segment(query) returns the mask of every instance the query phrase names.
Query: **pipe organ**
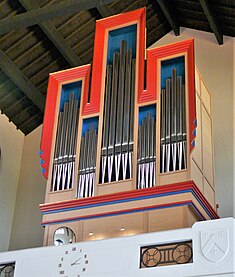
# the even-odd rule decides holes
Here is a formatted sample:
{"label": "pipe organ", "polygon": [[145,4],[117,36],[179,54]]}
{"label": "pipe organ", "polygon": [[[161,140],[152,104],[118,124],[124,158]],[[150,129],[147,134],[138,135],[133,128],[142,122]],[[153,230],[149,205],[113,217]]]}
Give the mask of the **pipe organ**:
{"label": "pipe organ", "polygon": [[[40,153],[42,161],[43,173],[48,180],[45,203],[39,206],[43,215],[42,224],[45,228],[44,244],[48,245],[64,243],[55,239],[57,234],[66,231],[73,234],[72,241],[82,241],[192,226],[195,221],[218,218],[215,210],[214,191],[212,142],[211,133],[204,130],[211,130],[211,114],[208,102],[210,95],[205,89],[201,89],[203,82],[200,75],[196,70],[196,90],[195,86],[195,75],[193,39],[151,49],[147,51],[147,61],[145,61],[145,8],[96,21],[96,29],[93,65],[86,65],[50,74]],[[199,135],[195,136],[198,129]]]}

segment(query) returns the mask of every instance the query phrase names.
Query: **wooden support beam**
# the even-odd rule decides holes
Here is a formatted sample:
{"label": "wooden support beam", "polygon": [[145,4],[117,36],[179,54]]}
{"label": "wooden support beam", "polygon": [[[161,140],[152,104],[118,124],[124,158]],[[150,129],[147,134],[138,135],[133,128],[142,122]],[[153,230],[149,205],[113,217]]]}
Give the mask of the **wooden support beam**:
{"label": "wooden support beam", "polygon": [[43,95],[41,93],[35,86],[23,73],[9,58],[1,49],[0,52],[0,67],[5,74],[21,89],[36,106],[43,112],[44,110],[45,103],[45,99]]}
{"label": "wooden support beam", "polygon": [[220,30],[219,25],[218,25],[212,10],[207,0],[199,0],[199,1],[206,16],[212,30],[213,31],[216,38],[220,46],[221,45],[223,44],[223,36],[221,31]]}
{"label": "wooden support beam", "polygon": [[157,2],[159,5],[161,9],[168,21],[176,36],[180,35],[180,29],[178,24],[174,16],[167,3],[167,1],[163,0],[157,0]]}
{"label": "wooden support beam", "polygon": [[[83,64],[83,62],[76,54],[73,50],[68,44],[59,32],[52,23],[51,21],[46,21],[48,22],[43,22],[39,24],[40,27],[46,35],[58,50],[72,67],[74,67]],[[40,7],[38,3],[34,0],[19,0],[19,1],[25,9],[29,11],[39,9]]]}
{"label": "wooden support beam", "polygon": [[38,24],[45,21],[50,20],[54,18],[71,15],[80,11],[89,9],[107,4],[115,0],[79,0],[81,1],[73,0],[68,1],[64,1],[58,4],[47,6],[33,10],[17,15],[8,17],[0,21],[0,35],[3,35],[5,33],[22,28],[24,28]]}
{"label": "wooden support beam", "polygon": [[108,5],[105,5],[97,7],[97,9],[102,17],[104,18],[115,14],[115,13]]}

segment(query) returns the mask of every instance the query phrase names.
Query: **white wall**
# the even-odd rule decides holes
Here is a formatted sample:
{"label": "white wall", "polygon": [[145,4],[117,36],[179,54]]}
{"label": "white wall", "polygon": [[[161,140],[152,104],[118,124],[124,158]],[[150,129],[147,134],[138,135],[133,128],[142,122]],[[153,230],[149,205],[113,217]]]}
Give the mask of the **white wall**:
{"label": "white wall", "polygon": [[233,110],[234,108],[233,101],[235,93],[234,88],[234,72],[233,63],[235,63],[233,56],[235,48],[235,40],[232,38],[224,37],[224,44],[219,46],[213,34],[189,29],[181,28],[181,34],[177,38],[172,32],[165,36],[150,48],[191,38],[194,38],[195,44],[195,62],[212,96],[213,131],[214,133],[215,159],[215,174],[216,200],[219,205],[219,215],[223,217],[233,216],[234,182],[234,163],[233,146],[234,136],[233,115]]}
{"label": "white wall", "polygon": [[[165,231],[161,232],[148,233],[140,235],[105,240],[101,240],[71,244],[57,247],[47,247],[0,253],[0,263],[4,263],[16,261],[15,277],[53,277],[57,276],[110,277],[154,277],[158,276],[165,277],[224,277],[235,277],[234,257],[235,253],[235,235],[234,228],[235,220],[231,218],[226,219],[214,220],[195,223],[192,228]],[[163,245],[169,243],[185,242],[192,239],[193,255],[193,263],[153,267],[149,268],[140,268],[140,246],[146,246]],[[189,255],[188,247],[182,245],[176,250],[167,252],[170,259],[174,258],[180,263],[184,254]],[[168,255],[164,255],[163,251],[155,249],[155,252],[148,256],[149,260],[155,258],[155,263],[166,260]]]}
{"label": "white wall", "polygon": [[7,251],[9,246],[11,231],[12,223],[14,212],[15,206],[15,202],[17,190],[20,170],[20,166],[22,154],[24,135],[21,131],[17,130],[14,124],[10,123],[7,117],[3,115],[0,115],[0,145],[1,149],[0,168],[0,251]]}
{"label": "white wall", "polygon": [[13,224],[10,243],[10,250],[42,246],[43,240],[43,235],[44,231],[40,224],[42,219],[38,204],[44,203],[46,181],[41,173],[39,153],[41,136],[42,126],[40,126],[28,135],[25,137],[22,158],[19,181]]}

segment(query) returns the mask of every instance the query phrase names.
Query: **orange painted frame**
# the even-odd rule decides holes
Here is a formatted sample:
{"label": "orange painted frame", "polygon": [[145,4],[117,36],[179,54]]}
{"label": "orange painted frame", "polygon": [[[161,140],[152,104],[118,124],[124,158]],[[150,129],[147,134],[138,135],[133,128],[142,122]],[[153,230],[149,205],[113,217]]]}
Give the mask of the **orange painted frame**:
{"label": "orange painted frame", "polygon": [[100,108],[100,101],[101,93],[103,68],[105,44],[105,40],[107,33],[109,29],[114,29],[121,28],[123,25],[128,26],[134,24],[138,24],[137,33],[137,41],[139,42],[138,57],[138,69],[136,70],[139,77],[138,80],[137,90],[139,95],[143,92],[144,84],[144,67],[145,45],[145,21],[146,9],[142,8],[137,10],[113,16],[97,21],[96,26],[95,39],[94,50],[92,74],[92,81],[90,99],[90,103],[88,103],[88,93],[84,95],[86,103],[83,110],[83,115],[87,115],[93,113],[99,112]]}
{"label": "orange painted frame", "polygon": [[156,81],[157,76],[160,69],[159,66],[158,60],[166,58],[174,55],[178,55],[182,53],[183,55],[187,54],[187,65],[188,73],[187,71],[188,78],[187,83],[188,87],[189,99],[188,105],[189,115],[190,142],[190,153],[194,147],[194,141],[196,133],[195,128],[196,130],[196,110],[195,87],[195,80],[194,49],[194,39],[191,39],[180,42],[178,42],[164,46],[162,46],[148,50],[147,53],[147,90],[149,94],[154,96],[155,100],[159,95],[157,84],[160,80]]}
{"label": "orange painted frame", "polygon": [[[87,94],[88,96],[90,73],[90,65],[86,65],[62,71],[61,71],[50,74],[49,79],[45,112],[44,119],[42,135],[41,139],[40,152],[42,171],[45,178],[48,178],[48,172],[50,160],[51,153],[52,139],[54,127],[54,120],[56,112],[57,97],[59,92],[60,85],[67,83],[71,83],[74,81],[82,80],[82,86],[84,86],[83,90],[83,94]],[[80,105],[84,107],[85,105],[84,98],[83,96],[83,101]]]}

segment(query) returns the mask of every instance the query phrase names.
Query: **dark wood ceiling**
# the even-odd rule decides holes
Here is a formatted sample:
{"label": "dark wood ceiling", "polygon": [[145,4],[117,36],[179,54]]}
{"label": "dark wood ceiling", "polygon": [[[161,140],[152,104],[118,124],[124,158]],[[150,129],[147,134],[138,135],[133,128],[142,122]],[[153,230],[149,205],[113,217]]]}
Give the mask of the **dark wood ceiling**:
{"label": "dark wood ceiling", "polygon": [[92,62],[95,25],[97,19],[143,7],[147,7],[147,47],[154,43],[173,29],[175,35],[180,35],[180,26],[214,33],[216,44],[223,44],[223,35],[235,37],[235,0],[136,0],[115,1],[109,0],[82,0],[78,1],[72,0],[0,0],[0,109],[24,134],[28,134],[42,123],[47,89],[48,77],[49,73]]}

